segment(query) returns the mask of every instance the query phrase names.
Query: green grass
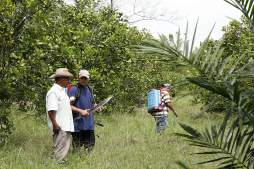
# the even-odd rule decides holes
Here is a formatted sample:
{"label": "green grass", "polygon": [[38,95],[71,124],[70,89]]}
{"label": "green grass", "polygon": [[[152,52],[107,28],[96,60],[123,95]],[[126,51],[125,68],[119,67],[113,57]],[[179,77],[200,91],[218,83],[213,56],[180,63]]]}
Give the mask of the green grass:
{"label": "green grass", "polygon": [[[198,152],[198,148],[191,147],[179,137],[174,135],[175,132],[182,132],[182,130],[178,125],[174,127],[173,124],[172,115],[170,115],[169,128],[161,135],[155,134],[154,127],[154,119],[141,108],[137,112],[131,115],[127,114],[119,114],[115,113],[109,116],[101,115],[96,116],[104,125],[104,127],[96,127],[96,134],[100,137],[96,137],[96,145],[92,155],[80,158],[76,153],[70,152],[68,159],[68,164],[58,164],[51,159],[52,149],[52,138],[46,124],[42,121],[29,117],[23,118],[22,113],[15,113],[14,121],[16,128],[15,132],[11,136],[9,141],[0,151],[0,169],[42,169],[57,168],[84,169],[88,168],[99,169],[181,169],[175,162],[179,160],[181,161],[192,169],[204,168],[208,169],[213,167],[206,165],[194,165],[198,162],[207,158],[200,156],[191,156],[191,153]],[[198,128],[202,128],[218,121],[221,119],[219,115],[210,115],[203,113],[199,114],[199,106],[190,104],[190,97],[186,97],[175,101],[175,108],[179,114],[178,122],[183,122],[189,124]]]}

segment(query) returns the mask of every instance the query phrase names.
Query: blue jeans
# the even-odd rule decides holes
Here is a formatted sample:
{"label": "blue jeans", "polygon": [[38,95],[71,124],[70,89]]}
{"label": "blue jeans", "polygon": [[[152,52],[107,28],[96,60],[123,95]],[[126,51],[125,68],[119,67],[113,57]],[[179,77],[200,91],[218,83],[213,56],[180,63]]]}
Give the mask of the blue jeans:
{"label": "blue jeans", "polygon": [[156,124],[156,133],[162,133],[162,131],[164,131],[168,126],[168,116],[166,115],[163,115],[159,116],[154,116]]}

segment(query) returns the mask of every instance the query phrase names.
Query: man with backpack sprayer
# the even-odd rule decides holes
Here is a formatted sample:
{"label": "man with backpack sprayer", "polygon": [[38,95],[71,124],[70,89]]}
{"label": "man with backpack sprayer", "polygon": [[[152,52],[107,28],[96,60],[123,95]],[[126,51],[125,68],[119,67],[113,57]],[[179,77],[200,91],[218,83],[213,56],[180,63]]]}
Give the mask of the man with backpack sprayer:
{"label": "man with backpack sprayer", "polygon": [[[70,97],[72,110],[73,110],[74,130],[76,130],[72,133],[73,141],[73,145],[75,149],[79,150],[83,147],[90,153],[93,148],[95,144],[94,123],[94,116],[93,111],[88,110],[93,108],[95,103],[94,100],[93,93],[89,85],[88,84],[90,79],[90,75],[88,71],[86,70],[80,70],[79,75],[79,80],[77,85],[75,86],[68,87],[68,96]],[[80,116],[79,111],[80,110],[84,110],[88,113],[84,116]]]}
{"label": "man with backpack sprayer", "polygon": [[172,86],[171,84],[163,84],[159,90],[154,89],[149,92],[148,95],[148,112],[152,115],[154,116],[156,125],[156,133],[161,133],[167,128],[168,124],[168,114],[169,108],[173,113],[176,118],[177,116],[177,115],[172,105],[172,99],[169,94],[170,90],[171,92]]}

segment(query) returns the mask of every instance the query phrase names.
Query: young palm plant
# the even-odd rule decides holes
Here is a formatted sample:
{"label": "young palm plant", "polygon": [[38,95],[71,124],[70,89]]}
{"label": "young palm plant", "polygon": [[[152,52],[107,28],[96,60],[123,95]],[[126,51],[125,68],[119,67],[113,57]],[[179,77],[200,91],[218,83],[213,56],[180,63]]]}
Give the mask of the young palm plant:
{"label": "young palm plant", "polygon": [[[254,73],[254,65],[252,59],[246,60],[245,54],[233,61],[230,57],[222,58],[223,50],[219,44],[214,48],[207,47],[208,45],[210,34],[206,40],[199,49],[194,51],[194,45],[197,28],[197,23],[195,28],[191,43],[188,40],[188,23],[184,40],[182,43],[179,32],[175,41],[171,35],[169,36],[162,35],[157,39],[146,40],[138,49],[139,52],[156,55],[171,60],[179,65],[196,70],[192,77],[185,78],[191,83],[201,87],[215,94],[219,95],[232,102],[232,107],[229,112],[225,112],[225,117],[222,123],[218,126],[212,126],[200,132],[185,124],[179,124],[188,134],[176,134],[183,137],[193,146],[197,146],[206,149],[203,151],[196,154],[214,155],[210,160],[201,162],[198,164],[211,163],[216,163],[218,164],[217,168],[226,169],[243,168],[254,169],[254,88],[245,84],[252,82]],[[224,0],[243,12],[244,16],[249,20],[250,25],[250,29],[253,29],[254,21],[254,0]],[[236,116],[231,116],[232,114],[236,114]]]}
{"label": "young palm plant", "polygon": [[241,11],[244,16],[246,17],[249,22],[249,26],[252,31],[253,31],[254,21],[254,1],[252,0],[223,0],[228,3],[237,9]]}

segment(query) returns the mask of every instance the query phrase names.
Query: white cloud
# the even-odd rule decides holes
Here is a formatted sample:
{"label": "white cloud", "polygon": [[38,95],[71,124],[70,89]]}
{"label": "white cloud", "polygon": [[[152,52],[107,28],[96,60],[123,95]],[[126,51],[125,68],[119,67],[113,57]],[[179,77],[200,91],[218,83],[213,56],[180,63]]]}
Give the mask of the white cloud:
{"label": "white cloud", "polygon": [[[199,22],[197,40],[198,41],[204,40],[210,31],[213,25],[216,23],[212,36],[215,40],[222,36],[222,27],[228,24],[230,20],[229,18],[240,19],[241,13],[237,10],[222,0],[159,0],[136,0],[136,4],[137,8],[144,9],[155,15],[159,13],[164,14],[169,18],[173,16],[177,19],[173,23],[157,21],[144,21],[133,24],[141,29],[144,28],[148,29],[152,34],[156,36],[161,33],[166,34],[174,34],[178,29],[185,30],[187,20],[189,22],[190,32],[192,32],[196,22],[197,18],[199,18]],[[133,9],[133,4],[135,0],[116,0],[117,6],[126,16],[131,15],[131,9]]]}
{"label": "white cloud", "polygon": [[[222,33],[221,29],[228,24],[230,20],[229,18],[238,19],[240,18],[241,14],[240,12],[222,0],[114,0],[115,9],[116,8],[123,12],[127,16],[133,16],[134,4],[136,4],[135,7],[136,12],[139,11],[145,11],[148,15],[157,17],[162,14],[164,15],[163,18],[174,18],[173,22],[151,21],[143,21],[132,24],[140,29],[144,28],[148,30],[155,36],[159,34],[175,34],[180,27],[183,33],[185,29],[187,21],[189,22],[190,31],[188,32],[192,33],[196,22],[197,18],[199,18],[199,24],[198,28],[197,41],[201,41],[204,40],[210,31],[214,24],[216,24],[214,30],[212,34],[212,38],[217,39],[221,37]],[[67,0],[65,1],[71,4],[75,0]],[[139,18],[131,17],[132,21]],[[110,0],[102,0],[105,2],[110,2]]]}

